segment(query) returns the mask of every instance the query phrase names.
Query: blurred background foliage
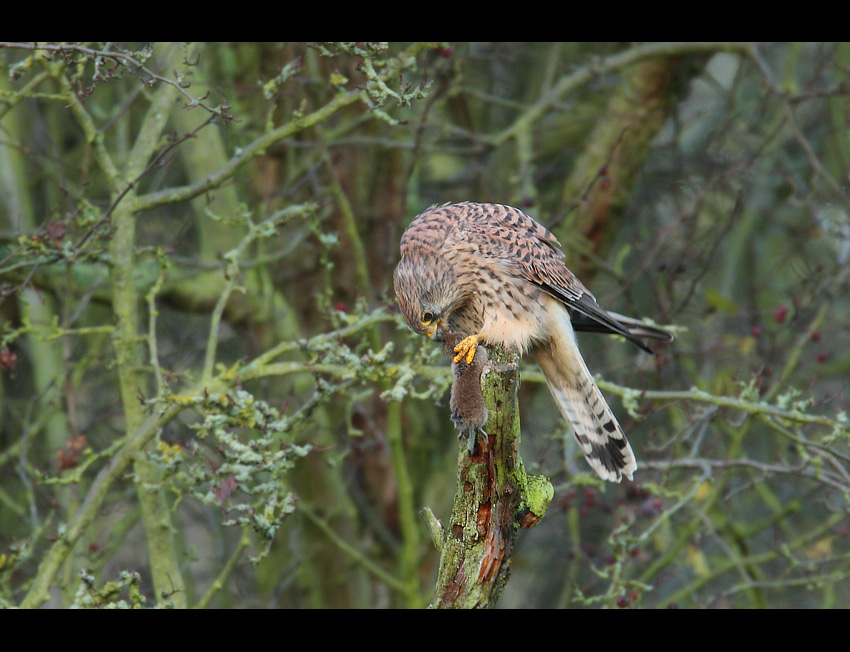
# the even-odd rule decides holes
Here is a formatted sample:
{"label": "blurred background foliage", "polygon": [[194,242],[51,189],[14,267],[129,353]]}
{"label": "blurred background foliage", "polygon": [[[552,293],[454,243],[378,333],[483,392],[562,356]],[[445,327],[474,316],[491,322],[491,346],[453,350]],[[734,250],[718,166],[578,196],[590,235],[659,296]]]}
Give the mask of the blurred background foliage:
{"label": "blurred background foliage", "polygon": [[448,367],[439,347],[407,332],[394,309],[392,279],[401,233],[413,217],[431,204],[470,200],[516,205],[552,229],[563,243],[571,267],[607,308],[673,326],[678,339],[653,357],[615,338],[582,334],[579,344],[631,440],[640,464],[634,483],[604,486],[588,473],[531,359],[524,361],[522,457],[530,471],[551,477],[556,496],[543,522],[520,537],[500,607],[845,607],[850,605],[850,457],[846,408],[850,350],[847,280],[850,249],[850,48],[849,44],[396,43],[3,44],[0,51],[0,605],[11,606],[415,607],[427,605],[440,559],[417,512],[425,506],[446,519],[455,489],[457,440],[447,412]]}

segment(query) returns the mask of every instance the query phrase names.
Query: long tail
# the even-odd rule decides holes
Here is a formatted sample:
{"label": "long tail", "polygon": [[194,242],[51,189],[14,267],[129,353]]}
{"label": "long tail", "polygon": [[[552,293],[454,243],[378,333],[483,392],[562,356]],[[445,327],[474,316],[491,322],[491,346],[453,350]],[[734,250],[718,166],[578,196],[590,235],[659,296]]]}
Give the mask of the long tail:
{"label": "long tail", "polygon": [[551,340],[537,349],[537,360],[560,411],[570,426],[589,464],[602,479],[619,483],[624,475],[631,480],[637,467],[635,456],[617,420],[591,375],[577,347],[568,313],[562,310],[563,317],[559,319]]}

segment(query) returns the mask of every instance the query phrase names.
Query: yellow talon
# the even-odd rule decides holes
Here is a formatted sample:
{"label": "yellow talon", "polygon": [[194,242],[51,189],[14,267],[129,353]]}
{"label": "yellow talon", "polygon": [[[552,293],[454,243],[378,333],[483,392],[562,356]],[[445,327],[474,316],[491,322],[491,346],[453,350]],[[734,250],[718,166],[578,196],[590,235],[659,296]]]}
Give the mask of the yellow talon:
{"label": "yellow talon", "polygon": [[470,335],[459,342],[453,349],[457,354],[452,361],[457,364],[466,355],[466,364],[472,364],[476,351],[477,347],[483,338],[483,334],[478,334],[474,335]]}

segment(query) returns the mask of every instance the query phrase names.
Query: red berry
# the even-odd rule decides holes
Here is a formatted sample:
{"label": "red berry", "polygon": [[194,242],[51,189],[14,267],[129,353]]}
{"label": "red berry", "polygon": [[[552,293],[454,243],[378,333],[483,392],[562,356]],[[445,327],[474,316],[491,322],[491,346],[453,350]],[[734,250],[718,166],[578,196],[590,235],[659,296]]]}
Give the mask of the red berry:
{"label": "red berry", "polygon": [[14,369],[16,365],[17,355],[8,348],[3,348],[5,349],[0,350],[0,368],[7,369]]}

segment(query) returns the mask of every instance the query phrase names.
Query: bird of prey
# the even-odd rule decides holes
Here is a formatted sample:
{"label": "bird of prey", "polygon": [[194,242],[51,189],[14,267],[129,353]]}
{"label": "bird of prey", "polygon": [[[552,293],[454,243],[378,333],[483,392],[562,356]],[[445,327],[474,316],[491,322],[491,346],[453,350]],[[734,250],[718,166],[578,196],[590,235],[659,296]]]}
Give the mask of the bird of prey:
{"label": "bird of prey", "polygon": [[413,331],[440,342],[446,332],[459,332],[467,335],[454,348],[456,361],[472,365],[479,343],[517,347],[520,353],[533,352],[562,415],[567,420],[590,466],[603,479],[619,483],[624,475],[631,480],[638,464],[622,429],[590,373],[577,346],[574,329],[619,334],[651,353],[642,338],[671,341],[672,337],[663,330],[603,309],[593,296],[565,265],[559,242],[550,231],[518,209],[502,204],[465,202],[431,207],[414,219],[401,238],[401,258],[393,276],[396,296],[404,320]]}

